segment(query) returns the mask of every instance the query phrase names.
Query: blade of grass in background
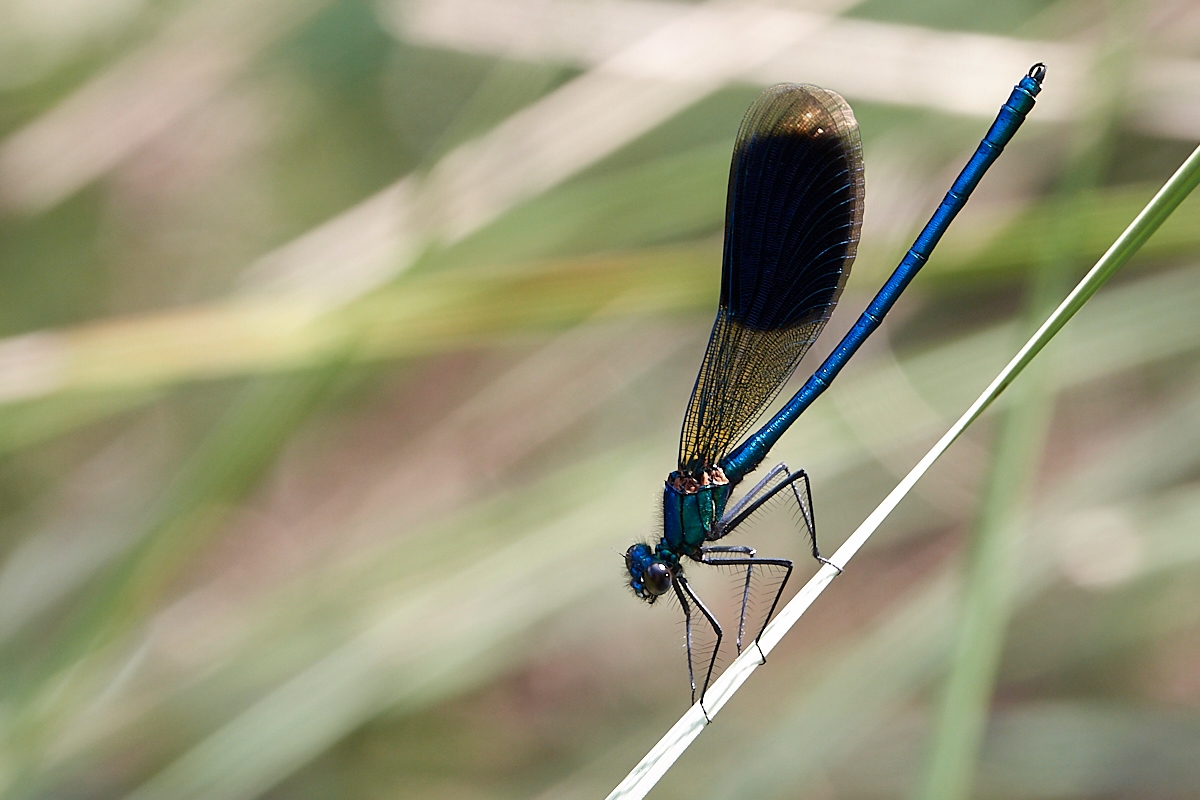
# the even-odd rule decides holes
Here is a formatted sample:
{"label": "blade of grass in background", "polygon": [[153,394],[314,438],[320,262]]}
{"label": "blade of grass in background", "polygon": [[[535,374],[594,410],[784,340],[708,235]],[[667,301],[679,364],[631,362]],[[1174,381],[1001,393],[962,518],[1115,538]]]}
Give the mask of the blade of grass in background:
{"label": "blade of grass in background", "polygon": [[[979,517],[970,542],[964,587],[948,677],[944,686],[922,787],[917,796],[926,800],[965,800],[971,796],[1007,631],[1015,599],[1019,565],[1016,531],[1026,518],[1030,494],[1039,473],[1054,406],[1052,364],[1044,358],[1028,370],[1001,421]],[[1119,96],[1125,88],[1129,57],[1127,46],[1108,54],[1104,64],[1094,71],[1096,107],[1080,121],[1072,156],[1058,192],[1060,208],[1098,184],[1111,152]],[[1074,263],[1067,254],[1078,250],[1079,229],[1062,227],[1052,239],[1043,265],[1032,276],[1026,315],[1030,331],[1051,312],[1057,300],[1069,286],[1069,273]],[[1109,26],[1117,37],[1126,36],[1128,8],[1110,15]],[[1059,214],[1053,217],[1065,223],[1070,217]]]}
{"label": "blade of grass in background", "polygon": [[[131,545],[84,594],[74,618],[68,622],[42,666],[42,678],[23,687],[17,698],[22,710],[37,709],[37,713],[23,714],[10,724],[7,736],[25,743],[52,741],[72,715],[73,686],[81,675],[79,666],[96,657],[146,619],[149,612],[163,600],[166,588],[224,521],[247,491],[275,461],[280,450],[339,375],[336,366],[313,372],[261,379],[243,390],[172,482],[133,537]],[[17,785],[32,777],[28,774],[8,776]]]}
{"label": "blade of grass in background", "polygon": [[[353,352],[358,361],[402,358],[493,344],[504,337],[540,334],[577,322],[623,293],[628,299],[606,313],[645,314],[690,311],[711,306],[715,283],[701,277],[718,269],[715,244],[696,243],[594,257],[473,269],[413,277],[369,296],[341,312],[314,316],[310,307],[278,301],[248,302],[175,311],[39,334],[38,364],[27,358],[28,340],[12,339],[0,342],[9,351],[0,361],[0,375],[7,387],[2,398],[10,402],[64,393],[141,390],[189,381],[309,368],[321,362],[366,328],[371,332]],[[1081,232],[1069,257],[1084,258],[1098,250],[1098,236],[1111,234],[1115,213],[1134,212],[1130,203],[1146,195],[1141,187],[1111,195],[1082,193],[1063,204],[1038,204],[995,237],[1001,244],[994,256],[963,252],[957,257],[944,254],[928,268],[928,283],[937,288],[940,280],[962,281],[961,269],[1014,276],[1038,263],[1036,253],[1055,245],[1050,233],[1024,235],[1022,224],[1044,227],[1053,218]],[[1200,204],[1190,203],[1164,227],[1170,232],[1170,242],[1148,248],[1159,257],[1188,251],[1200,242]],[[58,430],[53,408],[37,410],[38,427],[26,427],[31,410],[12,421],[17,442],[35,441]],[[61,404],[65,425],[82,424],[73,404]],[[598,199],[589,192],[579,198],[582,206]],[[89,409],[88,420],[103,415],[103,407]],[[0,408],[0,421],[11,413]],[[953,248],[953,228],[946,245]],[[1015,253],[1006,243],[1020,243]]]}
{"label": "blade of grass in background", "polygon": [[[808,785],[824,770],[836,773],[861,767],[857,756],[872,733],[915,699],[949,662],[955,625],[954,602],[962,582],[961,569],[953,563],[922,579],[921,585],[884,611],[868,630],[817,672],[822,676],[811,685],[789,691],[784,685],[775,690],[790,700],[780,723],[745,742],[735,754],[742,768],[725,778],[714,797],[787,797],[800,785]],[[1178,568],[1184,550],[1198,556],[1193,533],[1200,507],[1165,509],[1157,495],[1138,503],[1150,490],[1148,485],[1111,486],[1110,477],[1119,470],[1138,477],[1152,470],[1156,486],[1190,474],[1200,463],[1200,383],[1194,382],[1183,391],[1184,401],[1111,447],[1087,467],[1057,483],[1029,516],[1038,522],[1016,534],[1024,568],[1016,575],[1015,607],[1029,606],[1063,578],[1053,547],[1064,526],[1063,509],[1088,508],[1103,503],[1140,504],[1130,513],[1141,522],[1141,534],[1154,544],[1141,568],[1147,581],[1157,573]],[[1040,671],[1036,666],[1025,666],[1023,675],[1028,680]],[[786,683],[789,676],[779,676],[776,683]],[[1142,638],[1155,635],[1142,628]],[[1190,623],[1181,618],[1178,629]]]}
{"label": "blade of grass in background", "polygon": [[[619,388],[608,377],[613,367],[603,360],[604,354],[629,349],[629,343],[612,343],[593,330],[579,331],[577,342],[588,344],[585,350],[569,348],[534,370],[516,370],[502,393],[480,392],[469,415],[452,414],[452,436],[434,435],[432,444],[401,453],[401,461],[415,465],[400,478],[382,477],[393,504],[371,503],[371,518],[340,521],[317,520],[316,526],[330,525],[342,531],[357,531],[363,527],[407,530],[406,520],[428,508],[427,496],[432,494],[436,503],[455,508],[470,484],[449,495],[445,490],[453,477],[431,467],[431,459],[437,451],[474,451],[498,474],[508,474],[516,460],[506,449],[513,441],[532,447],[538,435],[552,435],[551,418],[566,411],[584,413],[588,404]],[[1200,336],[1197,331],[1173,326],[1173,315],[1149,313],[1156,308],[1169,309],[1168,299],[1176,301],[1189,313],[1195,301],[1181,289],[1196,285],[1195,271],[1140,281],[1150,287],[1121,287],[1094,300],[1076,330],[1087,331],[1087,349],[1076,338],[1069,341],[1062,360],[1074,368],[1061,370],[1059,377],[1067,387],[1103,378],[1143,360],[1153,363],[1179,353],[1182,341],[1194,347]],[[904,362],[904,367],[922,394],[948,403],[963,402],[961,387],[986,380],[986,364],[998,362],[1012,335],[1004,328],[985,336],[952,343]],[[861,468],[869,456],[839,424],[830,406],[818,406],[797,439],[788,442],[787,459],[807,453],[809,465],[821,476],[813,490],[827,498],[836,488],[838,474]],[[234,644],[245,634],[251,644],[213,646],[219,659],[229,646],[249,648],[240,660],[245,670],[258,674],[254,664],[277,664],[284,654],[304,654],[318,634],[304,629],[280,635],[267,623],[252,635],[241,633],[246,621],[230,625]],[[366,574],[334,581],[308,574],[298,586],[280,590],[279,606],[294,604],[293,596],[321,602],[337,608],[354,605],[376,578]],[[870,374],[859,378],[849,374],[837,390],[840,402],[858,405],[880,395],[880,382]],[[429,557],[403,534],[397,542],[395,555],[384,560],[396,574],[407,575],[411,565],[438,555],[431,544]],[[909,415],[877,445],[884,450],[927,436],[931,424]],[[478,536],[496,528],[479,521],[441,537],[471,551]],[[438,489],[425,488],[420,499],[396,494],[391,485],[419,485],[419,475],[432,482]],[[127,724],[140,731],[143,725],[117,716],[101,738],[118,741]],[[1121,353],[1116,341],[1129,336],[1157,345],[1159,349],[1140,348],[1134,355]],[[671,340],[665,331],[644,331],[642,337],[659,343],[647,356],[666,358],[663,344]],[[585,380],[572,390],[565,390],[563,364],[574,364]],[[1170,327],[1172,335],[1155,342],[1141,328]],[[627,464],[643,463],[653,474],[655,459],[651,450]],[[202,674],[229,669],[220,661],[195,668]],[[100,664],[80,664],[78,674],[104,674]],[[334,704],[342,689],[329,682],[326,700]],[[547,373],[557,376],[554,393],[541,387]],[[357,721],[365,724],[373,711],[365,704]],[[546,604],[557,604],[558,594],[544,597]],[[534,491],[521,502],[533,503],[539,495]],[[443,591],[454,593],[453,575]],[[378,591],[390,592],[394,577]],[[1103,325],[1094,329],[1088,319],[1098,319]],[[875,657],[873,669],[888,666]],[[523,630],[520,620],[513,620],[513,630]],[[170,694],[157,702],[171,706]],[[340,679],[354,683],[352,671]],[[232,675],[222,683],[239,684]],[[280,740],[277,747],[286,751],[287,741]],[[306,532],[301,527],[292,534],[303,537]],[[295,626],[275,623],[288,632]],[[525,625],[533,625],[536,618],[525,618]],[[929,674],[925,668],[914,668],[918,674]],[[1112,312],[1121,308],[1128,318]],[[545,499],[535,506],[545,509]],[[175,691],[186,692],[186,684]]]}
{"label": "blade of grass in background", "polygon": [[[0,87],[0,171],[13,178],[15,142],[38,157],[0,195],[25,210],[0,220],[6,327],[0,353],[0,638],[0,780],[5,800],[237,793],[290,797],[602,796],[679,712],[685,667],[671,616],[628,601],[614,552],[653,528],[653,498],[711,317],[729,144],[758,83],[811,80],[850,95],[862,127],[874,200],[850,295],[876,284],[928,176],[950,160],[987,86],[1039,57],[1053,61],[1057,101],[1088,82],[1098,14],[1077,4],[870,2],[842,19],[809,4],[773,12],[786,21],[819,19],[822,33],[764,63],[633,140],[606,139],[604,159],[576,135],[580,169],[452,246],[413,255],[432,230],[404,203],[425,172],[690,7],[670,3],[446,2],[241,3],[184,0],[168,9],[136,0],[119,4],[25,4],[0,25],[0,86],[11,86],[12,42],[31,29],[63,68],[17,92]],[[1031,542],[996,693],[1005,700],[982,746],[978,790],[990,796],[1192,796],[1199,612],[1196,480],[1199,204],[1180,206],[1114,286],[1092,300],[1056,344],[1054,459],[1031,509]],[[835,543],[934,440],[1011,353],[1020,286],[1056,247],[1077,263],[1094,262],[1196,140],[1195,25],[1185,4],[1151,0],[1110,168],[1095,191],[1037,199],[1057,177],[1078,105],[1064,101],[1059,123],[1035,122],[991,187],[957,223],[874,351],[863,353],[778,453],[811,473],[822,528]],[[954,552],[988,460],[988,439],[977,425],[919,485],[840,583],[845,602],[819,604],[669,779],[675,796],[776,796],[905,796],[917,783],[929,701],[951,643]],[[227,424],[254,389],[300,381],[344,355],[348,342],[359,344],[339,383],[264,450],[259,428]],[[51,652],[149,533],[163,543],[121,593],[118,635],[52,673]],[[588,106],[587,132],[628,130],[630,106],[621,96]],[[790,529],[766,519],[745,543],[800,555]],[[193,470],[205,443],[240,429],[225,440],[227,458]],[[558,557],[492,558],[502,548],[543,543]],[[652,58],[625,75],[632,87],[664,77]],[[512,151],[496,163],[531,187]],[[95,25],[103,15],[121,14],[121,29]],[[178,526],[157,514],[174,497]],[[211,507],[211,527],[186,512]],[[564,130],[552,118],[530,136]]]}

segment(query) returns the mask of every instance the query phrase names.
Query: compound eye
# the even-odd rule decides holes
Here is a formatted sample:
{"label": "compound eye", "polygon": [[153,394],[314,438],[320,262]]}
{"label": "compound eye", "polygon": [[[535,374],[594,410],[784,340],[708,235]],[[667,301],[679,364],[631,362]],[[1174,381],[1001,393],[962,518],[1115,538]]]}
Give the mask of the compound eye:
{"label": "compound eye", "polygon": [[647,567],[644,574],[644,584],[647,591],[654,596],[659,596],[667,592],[671,588],[672,576],[670,570],[666,565],[660,562],[654,562]]}

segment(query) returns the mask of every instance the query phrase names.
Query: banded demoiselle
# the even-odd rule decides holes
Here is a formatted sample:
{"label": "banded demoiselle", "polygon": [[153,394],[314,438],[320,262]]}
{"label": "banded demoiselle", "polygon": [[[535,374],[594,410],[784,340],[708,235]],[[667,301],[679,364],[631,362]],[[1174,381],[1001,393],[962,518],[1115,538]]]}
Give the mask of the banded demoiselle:
{"label": "banded demoiselle", "polygon": [[[785,406],[757,431],[734,447],[780,391],[829,320],[847,279],[856,251],[863,217],[864,175],[859,128],[849,104],[835,92],[808,85],[780,84],[767,89],[749,108],[737,133],[728,189],[722,277],[718,312],[684,418],[677,469],[666,478],[663,497],[663,532],[657,543],[637,543],[624,556],[633,592],[650,604],[671,592],[683,608],[692,699],[702,698],[711,680],[725,632],[684,576],[683,559],[736,570],[741,597],[736,642],[740,654],[749,623],[756,642],[777,606],[794,566],[790,559],[760,557],[751,546],[713,544],[734,532],[766,503],[781,496],[796,504],[815,559],[830,564],[819,551],[808,475],[779,463],[731,505],[733,489],[759,466],[777,440],[826,387],[877,326],[924,263],[981,178],[1023,122],[1041,88],[1046,68],[1039,62],[1018,83],[971,159],[899,265],[842,341]],[[758,574],[778,574],[766,614],[750,623],[751,588]],[[704,624],[715,639],[708,655],[695,642]]]}

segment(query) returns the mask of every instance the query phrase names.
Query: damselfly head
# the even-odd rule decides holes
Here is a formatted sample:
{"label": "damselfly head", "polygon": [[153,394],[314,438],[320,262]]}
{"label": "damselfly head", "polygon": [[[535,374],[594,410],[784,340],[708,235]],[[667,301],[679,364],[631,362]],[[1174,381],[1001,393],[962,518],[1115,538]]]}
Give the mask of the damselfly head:
{"label": "damselfly head", "polygon": [[657,557],[649,544],[639,543],[630,547],[625,555],[626,566],[630,576],[630,587],[638,597],[651,603],[671,589],[674,574],[671,566]]}

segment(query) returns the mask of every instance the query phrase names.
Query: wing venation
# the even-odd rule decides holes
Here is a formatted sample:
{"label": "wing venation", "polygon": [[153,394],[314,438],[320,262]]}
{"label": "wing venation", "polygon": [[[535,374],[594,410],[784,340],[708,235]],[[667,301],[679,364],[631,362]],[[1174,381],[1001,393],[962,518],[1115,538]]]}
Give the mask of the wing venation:
{"label": "wing venation", "polygon": [[716,465],[749,428],[782,387],[829,319],[847,278],[856,251],[862,219],[864,180],[858,125],[848,104],[836,93],[808,85],[780,84],[765,91],[749,109],[739,129],[730,173],[720,305],[684,421],[678,468],[693,475]]}

